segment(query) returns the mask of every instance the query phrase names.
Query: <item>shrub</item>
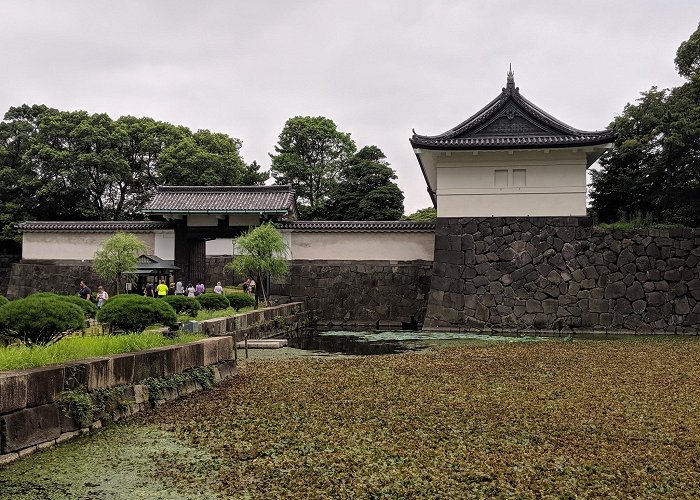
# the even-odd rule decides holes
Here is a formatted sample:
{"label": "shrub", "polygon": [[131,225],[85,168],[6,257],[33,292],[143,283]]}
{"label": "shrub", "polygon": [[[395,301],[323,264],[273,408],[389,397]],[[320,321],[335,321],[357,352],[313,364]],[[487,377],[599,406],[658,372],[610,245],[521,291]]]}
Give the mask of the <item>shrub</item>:
{"label": "shrub", "polygon": [[169,327],[176,324],[177,318],[175,311],[171,306],[161,299],[155,299],[133,294],[119,295],[109,299],[98,312],[96,320],[109,325],[113,329],[118,329],[130,332],[141,332],[147,327],[154,324],[162,324]]}
{"label": "shrub", "polygon": [[0,295],[0,307],[1,307],[10,301],[4,296]]}
{"label": "shrub", "polygon": [[85,314],[79,306],[64,300],[48,296],[32,296],[9,302],[0,309],[0,332],[7,336],[19,339],[28,344],[48,344],[58,340],[68,333],[82,329],[85,324]]}
{"label": "shrub", "polygon": [[97,306],[92,302],[73,295],[61,295],[51,292],[40,292],[31,295],[31,297],[49,297],[75,304],[81,308],[87,318],[95,318],[97,313]]}
{"label": "shrub", "polygon": [[196,298],[204,309],[211,310],[227,309],[230,306],[229,301],[224,295],[213,293],[205,293],[196,297]]}
{"label": "shrub", "polygon": [[239,310],[246,307],[255,307],[255,301],[253,297],[245,293],[241,292],[239,293],[226,294],[226,297],[229,301],[230,304],[234,309]]}
{"label": "shrub", "polygon": [[170,295],[157,300],[161,300],[173,307],[178,314],[185,314],[189,316],[196,316],[198,311],[202,308],[199,302],[194,298],[181,295]]}

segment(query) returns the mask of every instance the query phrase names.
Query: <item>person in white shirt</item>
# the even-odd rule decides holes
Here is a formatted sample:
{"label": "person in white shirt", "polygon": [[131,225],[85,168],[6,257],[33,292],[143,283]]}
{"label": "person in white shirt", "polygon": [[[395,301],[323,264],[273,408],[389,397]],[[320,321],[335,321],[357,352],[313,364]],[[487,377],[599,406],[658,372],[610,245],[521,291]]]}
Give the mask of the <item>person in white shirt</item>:
{"label": "person in white shirt", "polygon": [[221,284],[221,282],[217,282],[216,286],[214,288],[214,293],[219,294],[223,294],[223,288]]}
{"label": "person in white shirt", "polygon": [[98,289],[97,296],[96,294],[97,300],[97,308],[101,308],[104,304],[109,298],[109,297],[108,293],[104,290],[102,286],[99,286]]}

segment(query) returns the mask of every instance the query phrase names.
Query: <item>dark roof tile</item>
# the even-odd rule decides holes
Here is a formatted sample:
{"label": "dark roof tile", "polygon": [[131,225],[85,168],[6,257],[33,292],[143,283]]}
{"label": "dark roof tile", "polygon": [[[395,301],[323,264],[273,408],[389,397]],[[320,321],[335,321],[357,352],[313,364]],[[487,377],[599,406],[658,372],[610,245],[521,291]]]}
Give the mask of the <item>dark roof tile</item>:
{"label": "dark roof tile", "polygon": [[435,228],[435,222],[402,221],[295,221],[291,222],[283,222],[275,224],[280,229],[286,229],[295,232],[433,232]]}
{"label": "dark roof tile", "polygon": [[294,213],[295,208],[294,192],[289,185],[275,185],[271,186],[158,186],[155,193],[143,210],[144,213],[257,213],[263,212],[284,213]]}
{"label": "dark roof tile", "polygon": [[501,94],[475,114],[455,127],[441,134],[429,136],[414,133],[410,140],[414,148],[457,150],[554,148],[600,145],[613,142],[617,135],[613,130],[583,131],[570,126],[550,115],[522,96],[515,85],[513,75],[509,73],[506,87],[502,89]]}
{"label": "dark roof tile", "polygon": [[175,226],[170,222],[152,221],[29,221],[16,225],[21,232],[107,232],[122,231],[131,232],[150,231],[164,229],[171,229]]}

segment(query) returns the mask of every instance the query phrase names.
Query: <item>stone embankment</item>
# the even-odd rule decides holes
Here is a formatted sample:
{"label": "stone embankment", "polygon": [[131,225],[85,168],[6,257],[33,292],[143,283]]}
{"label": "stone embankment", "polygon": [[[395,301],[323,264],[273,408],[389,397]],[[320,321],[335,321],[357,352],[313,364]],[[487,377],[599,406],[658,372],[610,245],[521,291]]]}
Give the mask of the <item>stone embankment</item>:
{"label": "stone embankment", "polygon": [[677,333],[700,334],[700,229],[603,230],[592,226],[587,218],[495,218],[438,219],[436,227],[436,246],[432,283],[425,323],[425,329],[474,329],[486,331],[515,331]]}
{"label": "stone embankment", "polygon": [[234,375],[237,360],[234,342],[246,339],[264,339],[304,327],[307,320],[302,304],[290,303],[245,313],[235,317],[214,319],[201,322],[202,332],[211,337],[191,343],[78,361],[59,365],[0,373],[0,465],[10,462],[30,453],[56,445],[166,401],[186,395]]}
{"label": "stone embankment", "polygon": [[319,260],[291,261],[288,283],[273,286],[272,293],[304,301],[308,310],[312,312],[320,326],[374,327],[388,328],[401,327],[402,323],[422,323],[425,314],[432,273],[432,262],[422,260],[404,261],[377,260],[372,261]]}

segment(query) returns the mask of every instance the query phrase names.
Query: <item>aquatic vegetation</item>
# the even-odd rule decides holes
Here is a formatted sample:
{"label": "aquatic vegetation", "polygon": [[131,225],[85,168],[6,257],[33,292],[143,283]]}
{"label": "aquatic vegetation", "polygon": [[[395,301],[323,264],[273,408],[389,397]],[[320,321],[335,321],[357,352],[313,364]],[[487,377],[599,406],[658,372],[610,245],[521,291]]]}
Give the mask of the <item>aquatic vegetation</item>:
{"label": "aquatic vegetation", "polygon": [[222,496],[265,498],[281,496],[301,498],[316,497],[520,497],[524,496],[585,497],[596,496],[647,497],[668,493],[675,497],[691,496],[700,483],[700,403],[696,391],[700,383],[700,342],[680,339],[671,341],[597,341],[479,344],[393,356],[249,362],[233,380],[209,392],[161,409],[152,419],[171,427],[185,444],[198,447],[217,458],[217,469],[203,475],[172,466],[170,455],[156,458],[157,476],[183,485],[216,478],[215,487]]}
{"label": "aquatic vegetation", "polygon": [[70,490],[79,498],[100,498],[110,496],[160,498],[404,498],[591,498],[694,498],[700,485],[700,398],[700,340],[676,338],[668,339],[575,340],[571,342],[476,342],[448,348],[385,356],[248,360],[235,376],[212,389],[160,407],[129,422],[75,442],[25,458],[0,470],[0,494],[10,492],[13,498],[65,498]]}

